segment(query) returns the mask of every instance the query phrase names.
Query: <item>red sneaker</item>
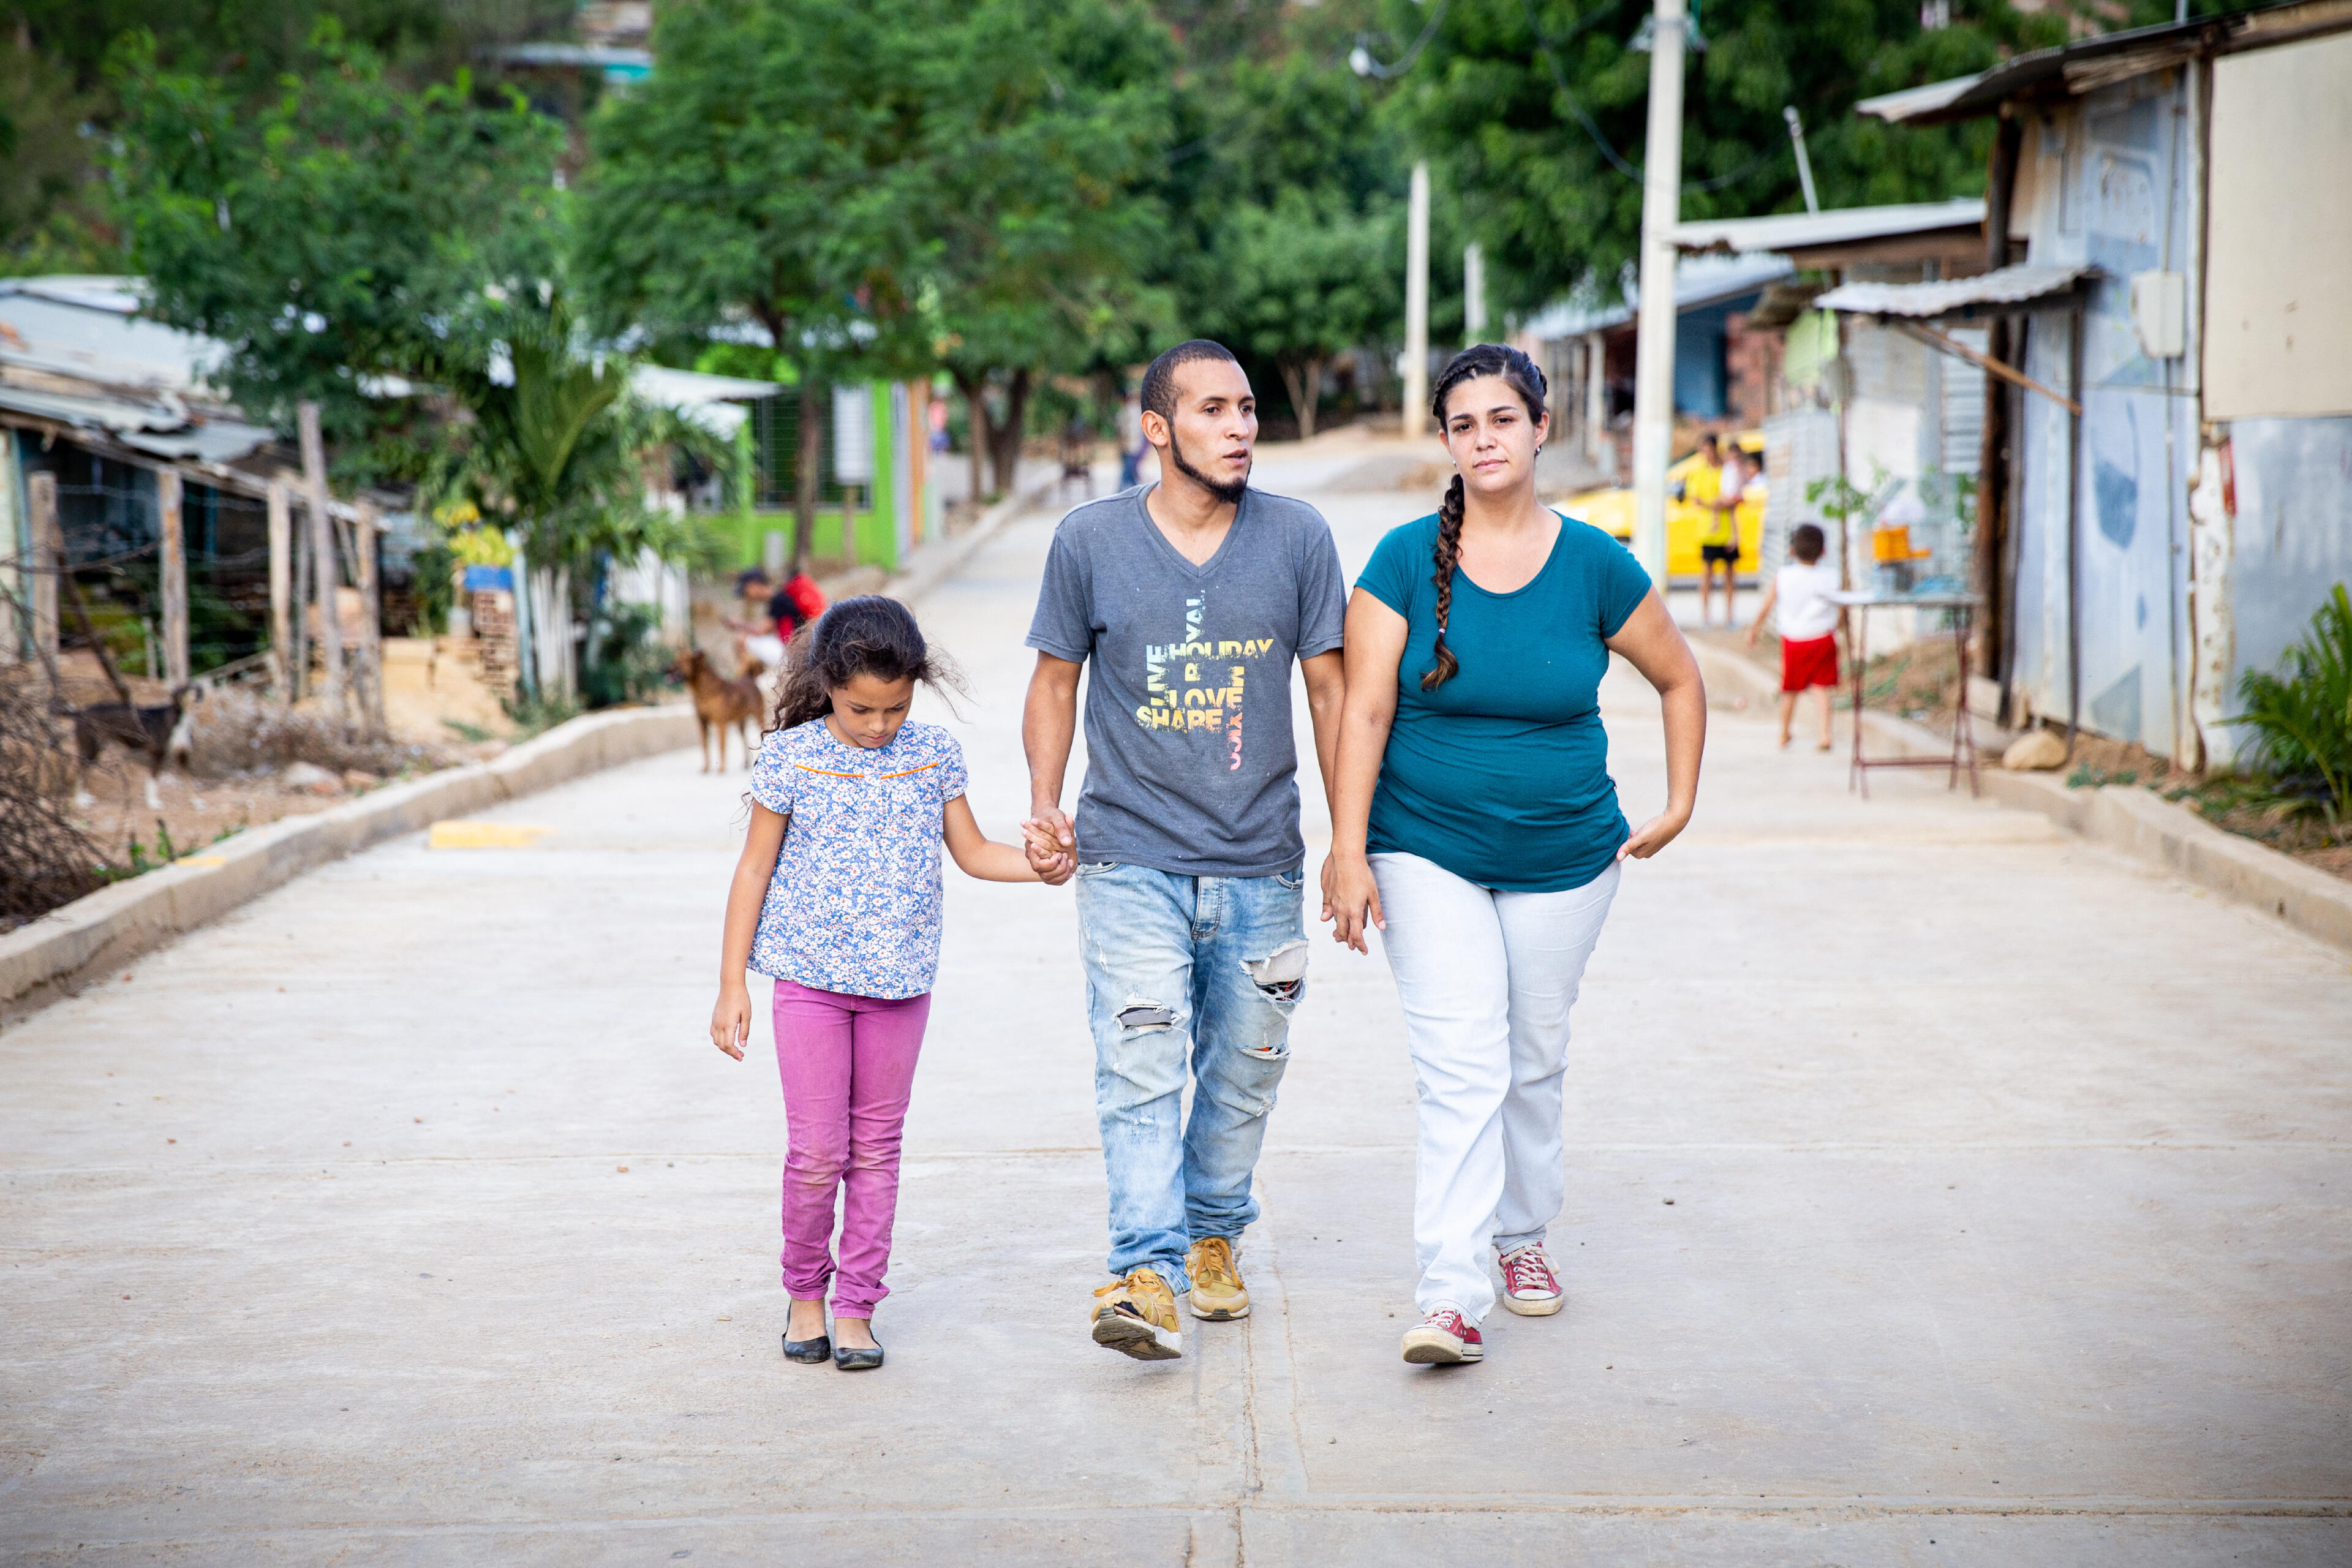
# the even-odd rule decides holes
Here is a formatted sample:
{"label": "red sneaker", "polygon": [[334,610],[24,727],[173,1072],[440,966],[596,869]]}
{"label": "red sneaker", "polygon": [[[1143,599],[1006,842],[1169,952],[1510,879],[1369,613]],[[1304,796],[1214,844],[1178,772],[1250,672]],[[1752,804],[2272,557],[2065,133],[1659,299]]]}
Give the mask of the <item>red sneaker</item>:
{"label": "red sneaker", "polygon": [[1525,1316],[1553,1315],[1561,1310],[1564,1294],[1541,1243],[1524,1246],[1500,1257],[1500,1266],[1505,1286],[1503,1305],[1513,1313]]}
{"label": "red sneaker", "polygon": [[1454,1308],[1441,1308],[1428,1316],[1423,1322],[1405,1333],[1402,1339],[1402,1360],[1414,1364],[1459,1363],[1482,1360],[1484,1344],[1478,1328],[1465,1320]]}

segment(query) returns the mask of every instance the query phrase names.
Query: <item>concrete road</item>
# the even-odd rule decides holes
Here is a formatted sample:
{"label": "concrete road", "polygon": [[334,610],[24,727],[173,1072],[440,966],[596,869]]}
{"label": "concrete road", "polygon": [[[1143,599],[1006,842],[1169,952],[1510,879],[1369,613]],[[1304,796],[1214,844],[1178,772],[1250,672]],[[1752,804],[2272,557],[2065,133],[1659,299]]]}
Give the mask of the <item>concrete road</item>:
{"label": "concrete road", "polygon": [[[701,777],[686,752],[604,774],[499,813],[553,830],[533,849],[431,853],[412,837],[310,876],[0,1037],[0,1558],[13,1563],[765,1563],[2307,1564],[2352,1561],[2352,963],[2260,917],[1916,777],[1887,780],[1857,804],[1835,758],[1775,752],[1765,721],[1718,712],[1699,822],[1667,856],[1630,874],[1580,1005],[1569,1110],[1568,1310],[1553,1320],[1494,1319],[1484,1366],[1407,1368],[1413,1089],[1381,963],[1320,948],[1261,1177],[1267,1217],[1244,1247],[1255,1316],[1189,1330],[1182,1361],[1139,1364],[1095,1348],[1081,1329],[1104,1249],[1103,1197],[1068,893],[950,880],[948,947],[911,1124],[883,1372],[859,1377],[782,1362],[775,1204],[783,1128],[772,1057],[730,1063],[703,1037],[743,776]],[[1007,835],[1025,802],[1016,730],[1025,623],[1051,519],[1013,525],[925,606],[926,626],[971,671],[960,719],[981,819]],[[1622,673],[1608,689],[1614,766],[1632,812],[1662,796],[1654,701]],[[1352,570],[1408,500],[1321,494]]]}

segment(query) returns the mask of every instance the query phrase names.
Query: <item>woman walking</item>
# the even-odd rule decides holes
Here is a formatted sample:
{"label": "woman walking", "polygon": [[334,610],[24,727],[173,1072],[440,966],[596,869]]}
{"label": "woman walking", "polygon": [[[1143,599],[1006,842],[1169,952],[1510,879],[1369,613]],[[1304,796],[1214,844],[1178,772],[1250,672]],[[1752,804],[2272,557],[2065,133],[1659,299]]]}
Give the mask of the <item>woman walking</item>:
{"label": "woman walking", "polygon": [[[1549,510],[1535,499],[1535,459],[1547,432],[1544,376],[1523,353],[1481,344],[1454,357],[1435,386],[1433,407],[1457,470],[1438,512],[1389,532],[1358,582],[1346,620],[1346,687],[1325,910],[1338,940],[1366,952],[1366,927],[1378,930],[1402,999],[1420,1094],[1414,1229],[1422,1322],[1403,1337],[1404,1360],[1419,1363],[1478,1361],[1484,1352],[1478,1325],[1496,1300],[1486,1258],[1498,1251],[1507,1309],[1532,1317],[1559,1311],[1562,1293],[1543,1241],[1565,1198],[1560,1110],[1570,1007],[1628,857],[1646,859],[1673,840],[1692,816],[1705,731],[1705,695],[1694,658],[1639,563],[1606,533]],[[1626,657],[1664,698],[1668,797],[1664,811],[1630,832],[1609,773],[1598,689],[1612,651]]]}
{"label": "woman walking", "polygon": [[[948,730],[907,719],[917,684],[953,684],[955,677],[901,603],[875,595],[838,602],[796,641],[774,721],[752,766],[751,819],[726,907],[719,994],[710,1022],[712,1043],[740,1062],[751,1026],[746,968],[773,977],[773,1029],[790,1141],[782,1192],[782,1279],[790,1299],[782,1352],[792,1361],[868,1371],[884,1363],[870,1321],[887,1289],[903,1125],[929,1005],[941,935],[941,845],[968,876],[996,881],[1039,881],[1023,849],[987,838],[971,814],[961,747]],[[833,1257],[836,1194],[841,1209],[839,1272]]]}

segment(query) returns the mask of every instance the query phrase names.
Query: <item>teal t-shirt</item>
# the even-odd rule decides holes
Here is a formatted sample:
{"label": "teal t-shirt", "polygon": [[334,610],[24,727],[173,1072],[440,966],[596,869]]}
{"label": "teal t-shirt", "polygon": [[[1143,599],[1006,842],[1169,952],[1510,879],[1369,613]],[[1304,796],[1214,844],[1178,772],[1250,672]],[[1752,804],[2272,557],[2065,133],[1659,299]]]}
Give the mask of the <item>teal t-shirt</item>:
{"label": "teal t-shirt", "polygon": [[1549,892],[1581,887],[1607,870],[1628,831],[1610,774],[1597,691],[1610,658],[1605,645],[1642,602],[1652,584],[1631,552],[1601,530],[1565,518],[1549,558],[1532,581],[1511,594],[1489,594],[1456,570],[1446,643],[1460,663],[1458,674],[1432,691],[1422,690],[1421,676],[1435,663],[1434,514],[1395,528],[1380,542],[1357,584],[1406,618],[1409,633],[1398,672],[1398,705],[1370,816],[1368,851],[1415,854],[1479,885],[1504,891]]}

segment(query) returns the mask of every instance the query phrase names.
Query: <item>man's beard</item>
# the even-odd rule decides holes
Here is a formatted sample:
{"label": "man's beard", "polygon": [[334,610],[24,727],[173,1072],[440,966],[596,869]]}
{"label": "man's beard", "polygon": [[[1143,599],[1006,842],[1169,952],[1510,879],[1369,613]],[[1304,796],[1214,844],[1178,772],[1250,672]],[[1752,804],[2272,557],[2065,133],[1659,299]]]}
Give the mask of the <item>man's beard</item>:
{"label": "man's beard", "polygon": [[1171,423],[1170,430],[1170,458],[1177,469],[1207,489],[1222,503],[1237,506],[1247,488],[1249,475],[1246,469],[1239,479],[1230,481],[1216,481],[1192,465],[1186,457]]}

